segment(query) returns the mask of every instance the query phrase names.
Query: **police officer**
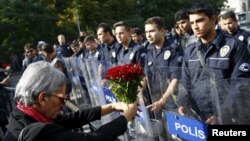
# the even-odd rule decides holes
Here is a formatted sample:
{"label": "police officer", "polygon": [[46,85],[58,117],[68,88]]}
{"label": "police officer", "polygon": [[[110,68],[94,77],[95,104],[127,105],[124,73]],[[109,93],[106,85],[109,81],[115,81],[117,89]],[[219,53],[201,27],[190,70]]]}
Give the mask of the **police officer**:
{"label": "police officer", "polygon": [[238,21],[236,17],[236,15],[233,11],[229,11],[221,15],[220,16],[220,23],[222,27],[222,28],[225,32],[226,33],[233,36],[241,41],[247,45],[248,45],[248,39],[250,36],[250,32],[246,31],[247,30],[241,29],[238,25]]}
{"label": "police officer", "polygon": [[94,58],[98,60],[102,59],[101,58],[102,51],[101,50],[101,46],[97,44],[96,40],[95,42],[95,37],[90,35],[90,36],[85,37],[84,42],[85,45],[87,50],[88,50],[86,53],[85,57],[91,59],[89,58]]}
{"label": "police officer", "polygon": [[97,36],[99,41],[101,42],[102,46],[102,55],[101,60],[106,62],[110,62],[114,65],[117,65],[117,55],[118,53],[121,49],[121,47],[117,41],[115,37],[112,33],[112,30],[110,26],[106,23],[100,23],[97,28]]}
{"label": "police officer", "polygon": [[[250,77],[249,68],[249,55],[244,44],[240,43],[240,41],[230,36],[224,34],[219,30],[215,30],[215,27],[217,18],[213,9],[211,5],[207,3],[200,2],[193,5],[188,11],[190,21],[192,29],[195,35],[199,38],[197,42],[189,46],[185,51],[183,65],[181,84],[185,89],[185,91],[181,90],[178,96],[178,103],[179,105],[178,112],[183,115],[187,112],[190,106],[197,114],[204,121],[209,124],[219,124],[217,114],[214,109],[216,105],[215,104],[211,96],[213,90],[209,86],[209,84],[217,82],[220,80],[241,77]],[[221,98],[221,102],[226,99]],[[229,114],[226,116],[230,116],[230,112],[226,114]],[[213,81],[212,76],[215,76]],[[226,108],[231,108],[230,106]],[[220,96],[221,92],[218,96]]]}
{"label": "police officer", "polygon": [[134,27],[132,30],[132,39],[137,43],[141,45],[142,45],[146,50],[149,43],[146,38],[142,31],[139,27]]}
{"label": "police officer", "polygon": [[74,53],[68,44],[66,44],[66,42],[65,35],[61,34],[60,33],[57,37],[59,44],[59,45],[56,49],[56,51],[59,56],[66,57],[71,57],[73,54]]}
{"label": "police officer", "polygon": [[[151,92],[150,96],[153,103],[147,107],[154,111],[160,111],[168,102],[170,98],[168,106],[174,108],[172,96],[177,85],[180,74],[178,67],[180,67],[178,60],[181,54],[180,53],[182,49],[164,36],[165,29],[164,28],[164,20],[160,17],[150,17],[145,22],[145,31],[147,39],[149,42],[150,49],[148,51],[146,56],[145,67],[145,71],[147,75],[149,85]],[[160,85],[163,85],[162,89]],[[166,81],[169,80],[169,82]],[[168,86],[169,83],[169,88]]]}
{"label": "police officer", "polygon": [[143,65],[144,64],[145,54],[146,56],[144,48],[139,44],[132,40],[131,32],[131,28],[128,23],[127,23],[123,21],[120,21],[114,24],[115,34],[116,38],[118,42],[122,47],[121,51],[117,54],[118,65],[121,65],[135,63],[139,63]]}
{"label": "police officer", "polygon": [[175,13],[175,21],[177,26],[178,26],[181,33],[180,36],[181,47],[182,47],[184,51],[186,47],[193,43],[197,41],[197,39],[193,33],[189,20],[188,14],[186,13],[186,9],[181,9]]}
{"label": "police officer", "polygon": [[[157,16],[148,18],[145,22],[145,29],[146,37],[149,43],[150,43],[148,49],[145,61],[145,71],[147,78],[144,82],[144,86],[146,85],[148,89],[144,94],[147,94],[145,98],[145,102],[150,104],[146,107],[154,113],[151,118],[154,118],[161,121],[163,120],[162,113],[162,109],[169,110],[176,110],[176,106],[174,100],[174,94],[176,89],[178,85],[178,81],[180,74],[179,64],[178,61],[178,57],[180,57],[180,52],[182,48],[172,42],[172,40],[165,37],[165,25],[163,19],[160,17]],[[159,139],[164,141],[167,138],[165,134],[160,134]]]}

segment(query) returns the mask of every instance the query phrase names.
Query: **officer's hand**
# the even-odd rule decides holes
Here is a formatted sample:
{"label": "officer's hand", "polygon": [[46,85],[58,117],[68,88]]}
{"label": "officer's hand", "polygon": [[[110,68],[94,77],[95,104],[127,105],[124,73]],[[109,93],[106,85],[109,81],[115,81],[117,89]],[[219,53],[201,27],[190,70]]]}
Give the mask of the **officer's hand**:
{"label": "officer's hand", "polygon": [[208,124],[213,125],[217,124],[218,122],[218,120],[216,116],[210,116],[205,122]]}
{"label": "officer's hand", "polygon": [[178,109],[178,113],[183,116],[184,116],[186,112],[185,111],[184,107],[182,106],[181,105]]}
{"label": "officer's hand", "polygon": [[146,108],[151,109],[151,111],[158,112],[164,108],[165,103],[163,99],[161,99],[157,101],[152,104],[147,106]]}

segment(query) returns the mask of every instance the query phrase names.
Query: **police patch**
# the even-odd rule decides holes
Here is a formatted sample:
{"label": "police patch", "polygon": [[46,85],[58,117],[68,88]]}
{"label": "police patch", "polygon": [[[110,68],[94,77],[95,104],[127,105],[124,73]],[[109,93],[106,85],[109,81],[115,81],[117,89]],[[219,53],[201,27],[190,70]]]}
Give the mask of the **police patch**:
{"label": "police patch", "polygon": [[242,35],[237,38],[241,41],[245,40],[244,39],[244,35],[243,37]]}
{"label": "police patch", "polygon": [[144,58],[146,55],[146,53],[143,53],[139,56],[142,58]]}
{"label": "police patch", "polygon": [[171,53],[168,49],[166,52],[165,50],[164,56],[164,60],[168,60],[171,55]]}
{"label": "police patch", "polygon": [[95,57],[98,57],[99,53],[99,52],[98,50],[95,54]]}
{"label": "police patch", "polygon": [[231,48],[227,45],[223,46],[220,50],[220,55],[221,57],[225,57],[228,53],[230,49]]}
{"label": "police patch", "polygon": [[132,52],[129,57],[131,61],[133,59],[134,55],[134,53]]}
{"label": "police patch", "polygon": [[250,65],[247,63],[242,63],[239,68],[239,70],[245,72],[249,72],[250,68]]}
{"label": "police patch", "polygon": [[116,54],[114,50],[112,53],[112,57],[115,58],[116,56]]}
{"label": "police patch", "polygon": [[153,64],[150,60],[150,62],[148,62],[148,66],[151,66]]}

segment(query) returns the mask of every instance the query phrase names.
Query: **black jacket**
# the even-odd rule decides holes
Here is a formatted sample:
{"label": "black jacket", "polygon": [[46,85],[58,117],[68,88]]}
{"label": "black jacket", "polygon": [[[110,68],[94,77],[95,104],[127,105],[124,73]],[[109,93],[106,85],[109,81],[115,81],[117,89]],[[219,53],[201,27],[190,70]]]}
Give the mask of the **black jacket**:
{"label": "black jacket", "polygon": [[127,121],[123,115],[114,120],[102,126],[94,132],[85,133],[81,132],[73,132],[72,129],[78,128],[83,126],[83,125],[95,120],[99,120],[101,117],[101,107],[96,107],[94,108],[81,110],[77,112],[67,114],[58,116],[58,118],[52,123],[45,123],[37,122],[36,120],[17,109],[16,109],[11,113],[9,125],[8,123],[7,127],[7,131],[4,138],[4,141],[17,141],[20,133],[23,128],[27,126],[23,132],[22,138],[26,141],[110,141],[115,140],[118,136],[123,134],[127,129]]}

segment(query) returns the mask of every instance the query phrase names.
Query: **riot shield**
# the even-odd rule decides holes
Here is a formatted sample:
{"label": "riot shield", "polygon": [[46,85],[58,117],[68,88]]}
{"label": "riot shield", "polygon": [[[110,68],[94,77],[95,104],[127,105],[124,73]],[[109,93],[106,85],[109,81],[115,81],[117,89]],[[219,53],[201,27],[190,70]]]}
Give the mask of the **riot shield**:
{"label": "riot shield", "polygon": [[[250,121],[250,116],[248,106],[250,106],[248,99],[250,95],[250,90],[249,86],[250,82],[250,79],[242,78],[235,78],[221,79],[221,76],[217,76],[215,69],[203,68],[180,68],[181,72],[178,85],[176,92],[177,107],[183,106],[185,110],[184,116],[180,115],[180,111],[172,111],[168,109],[165,109],[164,114],[166,120],[166,124],[168,134],[170,134],[173,139],[180,140],[197,140],[204,141],[207,139],[208,125],[211,124],[222,125],[245,124],[249,125]],[[165,85],[166,77],[161,76],[162,79],[160,83],[165,84],[161,86],[163,90]],[[165,70],[174,70],[170,67],[166,67]]]}
{"label": "riot shield", "polygon": [[216,83],[220,96],[218,96],[218,111],[219,111],[221,115],[220,119],[222,124],[249,125],[250,123],[250,114],[249,110],[250,102],[250,79],[248,78],[230,78],[232,79],[227,79],[219,81]]}
{"label": "riot shield", "polygon": [[70,84],[72,88],[71,90],[70,97],[70,101],[75,105],[78,107],[91,107],[95,100],[94,99],[89,93],[88,89],[87,89],[89,84],[88,77],[85,64],[82,60],[73,56],[74,57],[64,58],[63,59],[64,63],[66,68],[67,68],[67,77]]}

